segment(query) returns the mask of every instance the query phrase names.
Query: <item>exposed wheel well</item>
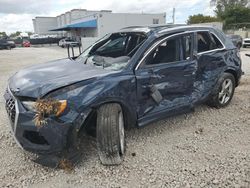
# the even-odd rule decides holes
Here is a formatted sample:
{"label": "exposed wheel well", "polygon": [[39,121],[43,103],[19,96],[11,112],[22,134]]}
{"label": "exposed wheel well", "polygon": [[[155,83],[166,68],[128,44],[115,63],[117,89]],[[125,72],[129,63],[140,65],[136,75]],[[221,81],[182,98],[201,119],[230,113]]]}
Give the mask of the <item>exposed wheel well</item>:
{"label": "exposed wheel well", "polygon": [[124,114],[124,125],[126,129],[130,128],[131,127],[130,117],[129,113],[125,106],[118,102],[110,102],[106,103],[103,103],[96,107],[92,109],[92,110],[87,117],[80,129],[79,134],[82,134],[84,130],[87,134],[88,134],[95,137],[96,135],[96,126],[97,114],[97,110],[100,106],[111,103],[118,103],[121,107]]}
{"label": "exposed wheel well", "polygon": [[235,80],[235,83],[237,87],[238,85],[238,80],[239,82],[238,77],[236,71],[230,69],[228,70],[227,70],[224,72],[232,74],[234,76]]}

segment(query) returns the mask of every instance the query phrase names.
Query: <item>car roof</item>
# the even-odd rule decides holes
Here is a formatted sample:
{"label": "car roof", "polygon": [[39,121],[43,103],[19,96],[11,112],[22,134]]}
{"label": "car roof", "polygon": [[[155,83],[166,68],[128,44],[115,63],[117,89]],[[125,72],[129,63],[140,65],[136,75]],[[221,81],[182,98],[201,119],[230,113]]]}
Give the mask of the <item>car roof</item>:
{"label": "car roof", "polygon": [[181,32],[188,31],[203,30],[207,30],[211,31],[218,30],[215,28],[210,26],[198,25],[194,25],[176,24],[166,24],[166,25],[140,26],[133,26],[124,28],[116,32],[141,32],[147,34],[147,35],[153,32],[154,33],[161,35],[164,34],[168,34]]}
{"label": "car roof", "polygon": [[234,48],[234,46],[231,40],[227,37],[225,35],[220,29],[210,26],[202,25],[194,25],[176,24],[169,24],[165,25],[161,25],[145,26],[137,26],[127,27],[120,30],[115,33],[128,32],[134,33],[132,32],[142,33],[146,34],[148,36],[153,35],[151,34],[156,35],[159,37],[159,36],[168,35],[190,31],[209,31],[215,34],[227,48]]}

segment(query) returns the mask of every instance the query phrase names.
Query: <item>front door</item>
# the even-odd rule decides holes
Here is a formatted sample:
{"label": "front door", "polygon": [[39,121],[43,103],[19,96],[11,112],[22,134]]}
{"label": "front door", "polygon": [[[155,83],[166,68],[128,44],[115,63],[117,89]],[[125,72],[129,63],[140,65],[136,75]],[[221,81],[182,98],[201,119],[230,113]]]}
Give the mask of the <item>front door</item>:
{"label": "front door", "polygon": [[197,61],[193,59],[194,36],[192,32],[188,34],[180,34],[157,41],[153,48],[149,49],[145,54],[146,54],[135,71],[137,82],[137,88],[138,108],[137,110],[140,126],[140,122],[144,122],[161,118],[158,116],[166,116],[172,112],[174,113],[187,106],[191,106],[192,104],[191,96],[193,91],[194,80],[197,68]]}

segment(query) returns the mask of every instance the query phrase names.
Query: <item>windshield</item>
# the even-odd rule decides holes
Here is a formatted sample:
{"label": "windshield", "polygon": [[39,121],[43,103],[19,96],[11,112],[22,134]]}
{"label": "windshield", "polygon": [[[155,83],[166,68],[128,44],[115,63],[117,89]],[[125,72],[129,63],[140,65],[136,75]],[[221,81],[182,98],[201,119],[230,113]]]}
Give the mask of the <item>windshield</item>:
{"label": "windshield", "polygon": [[91,64],[94,66],[106,69],[115,70],[120,70],[124,68],[129,62],[131,58],[146,39],[146,35],[142,33],[115,33],[105,37],[98,42],[93,45],[86,50],[76,59],[76,61],[84,63]]}

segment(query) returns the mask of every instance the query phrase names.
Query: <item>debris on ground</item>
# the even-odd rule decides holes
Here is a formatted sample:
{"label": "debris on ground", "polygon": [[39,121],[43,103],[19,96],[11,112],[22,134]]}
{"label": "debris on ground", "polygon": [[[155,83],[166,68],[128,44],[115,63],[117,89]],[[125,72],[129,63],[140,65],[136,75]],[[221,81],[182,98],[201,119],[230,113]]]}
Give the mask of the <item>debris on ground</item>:
{"label": "debris on ground", "polygon": [[64,170],[69,173],[73,172],[74,171],[74,167],[72,162],[70,160],[66,159],[61,159],[63,160],[60,160],[59,164],[59,168],[63,169]]}
{"label": "debris on ground", "polygon": [[204,128],[199,128],[194,132],[197,134],[202,134],[204,130]]}

